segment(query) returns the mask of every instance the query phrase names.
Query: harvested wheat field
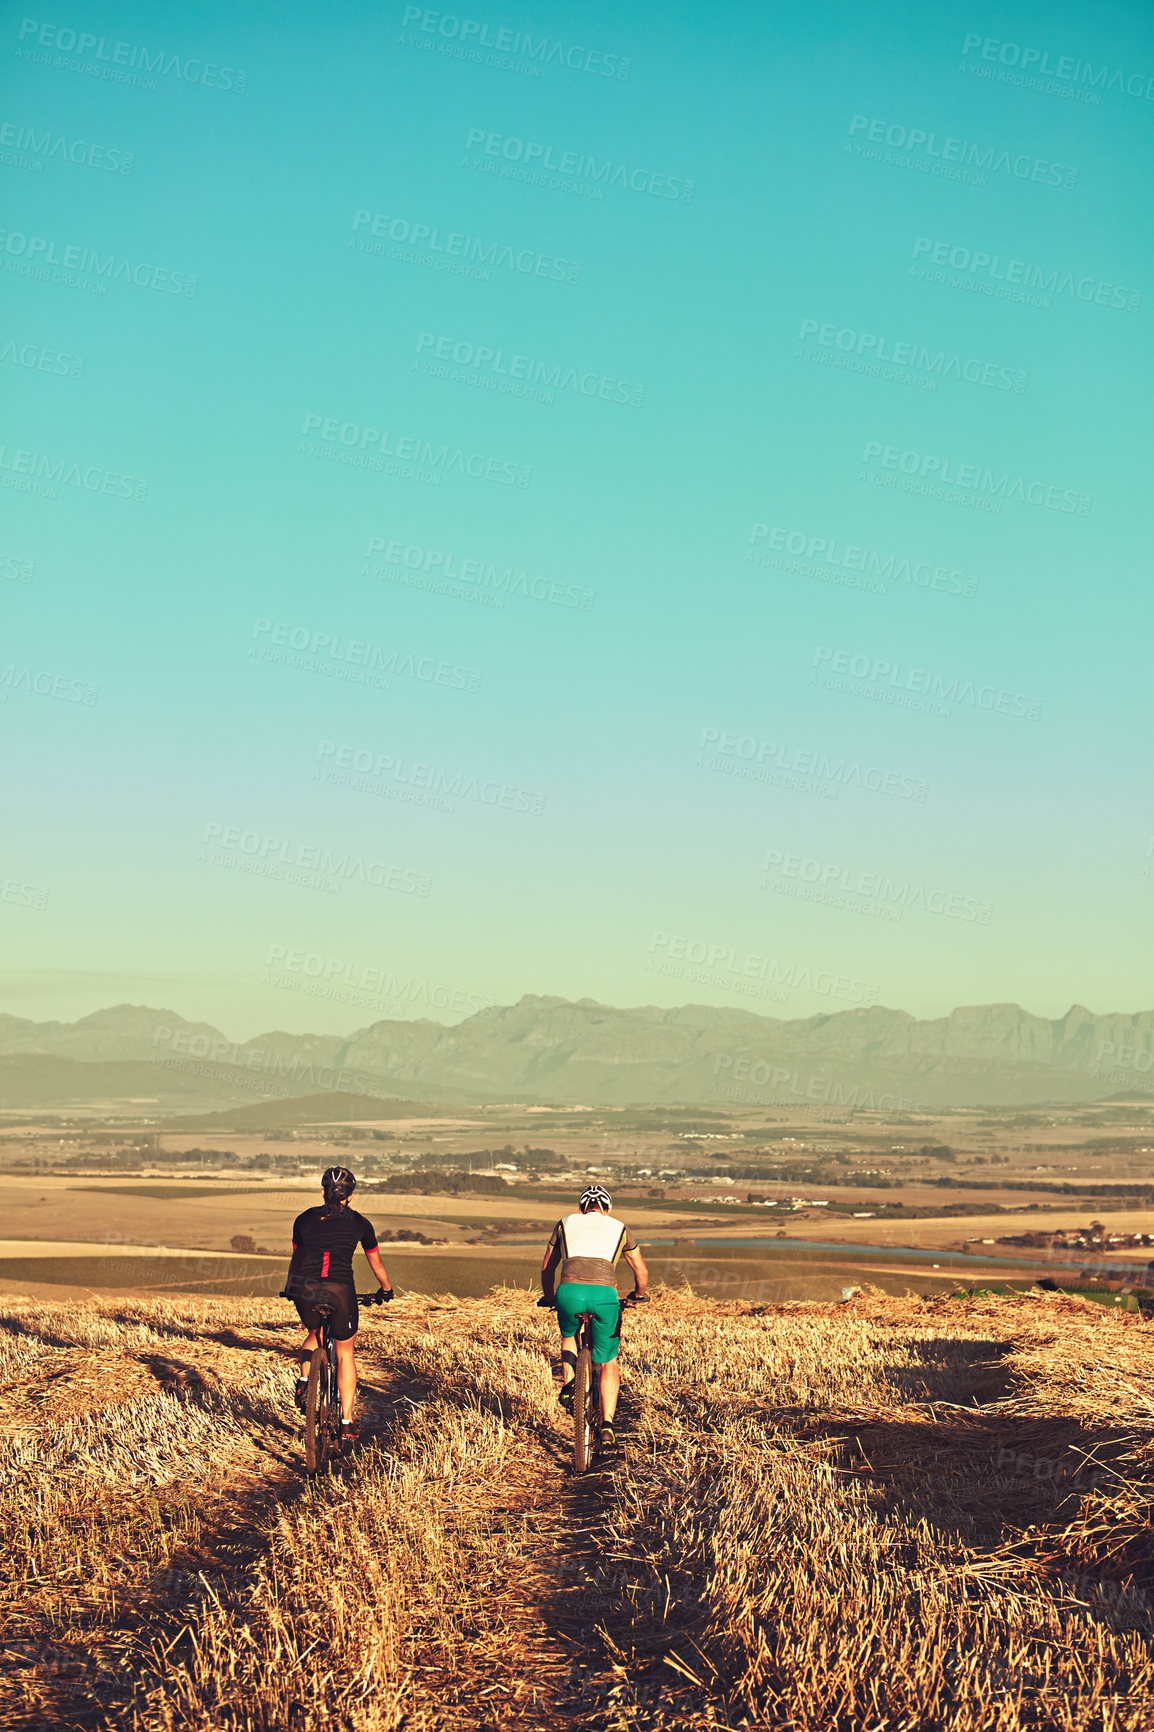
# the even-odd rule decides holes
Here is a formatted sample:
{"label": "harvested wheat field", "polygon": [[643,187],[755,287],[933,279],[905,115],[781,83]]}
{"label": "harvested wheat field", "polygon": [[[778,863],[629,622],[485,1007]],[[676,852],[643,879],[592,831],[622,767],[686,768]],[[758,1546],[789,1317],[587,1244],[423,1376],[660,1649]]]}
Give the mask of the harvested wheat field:
{"label": "harvested wheat field", "polygon": [[0,1458],[4,1462],[3,1721],[10,1728],[346,1728],[356,1729],[789,1727],[798,1732],[894,1732],[906,1728],[1145,1732],[1154,1722],[1154,1556],[1149,1525],[1154,1474],[1154,1355],[1139,1321],[1058,1296],[977,1300],[858,1298],[845,1305],[748,1306],[665,1290],[624,1322],[623,1459],[614,1471],[572,1478],[568,1432],[555,1400],[553,1318],[506,1289],[479,1300],[406,1298],[362,1328],[362,1443],[329,1478],[306,1482],[290,1385],[296,1328],[276,1301],[0,1302]]}

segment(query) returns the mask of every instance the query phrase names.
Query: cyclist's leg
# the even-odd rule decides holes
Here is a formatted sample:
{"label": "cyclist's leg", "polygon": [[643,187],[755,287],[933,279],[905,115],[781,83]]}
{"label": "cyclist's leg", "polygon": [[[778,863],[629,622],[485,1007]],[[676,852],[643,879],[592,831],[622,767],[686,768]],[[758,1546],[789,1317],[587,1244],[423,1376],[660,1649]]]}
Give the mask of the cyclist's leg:
{"label": "cyclist's leg", "polygon": [[604,1289],[593,1312],[593,1360],[600,1373],[600,1398],[603,1423],[613,1424],[620,1388],[620,1370],[618,1358],[621,1324],[621,1306],[616,1290]]}
{"label": "cyclist's leg", "polygon": [[355,1344],[356,1336],[343,1340],[337,1340],[336,1345],[338,1365],[338,1385],[340,1397],[343,1423],[350,1424],[354,1416],[357,1384],[358,1378],[355,1357]]}
{"label": "cyclist's leg", "polygon": [[352,1424],[354,1414],[357,1382],[355,1356],[355,1341],[359,1326],[359,1309],[354,1288],[343,1283],[332,1283],[330,1291],[334,1304],[333,1329],[338,1365],[338,1386],[341,1402],[343,1423]]}
{"label": "cyclist's leg", "polygon": [[620,1390],[620,1374],[619,1361],[615,1359],[604,1363],[600,1367],[600,1398],[603,1421],[607,1424],[613,1424]]}
{"label": "cyclist's leg", "polygon": [[299,1282],[293,1300],[302,1325],[306,1332],[305,1338],[299,1350],[301,1358],[300,1377],[307,1378],[312,1354],[319,1343],[318,1330],[318,1318],[312,1303],[315,1294],[316,1284],[311,1282]]}
{"label": "cyclist's leg", "polygon": [[556,1289],[556,1313],[561,1334],[562,1386],[567,1386],[574,1381],[576,1373],[576,1344],[577,1318],[584,1307],[581,1301],[581,1296],[585,1290],[580,1284],[562,1283]]}

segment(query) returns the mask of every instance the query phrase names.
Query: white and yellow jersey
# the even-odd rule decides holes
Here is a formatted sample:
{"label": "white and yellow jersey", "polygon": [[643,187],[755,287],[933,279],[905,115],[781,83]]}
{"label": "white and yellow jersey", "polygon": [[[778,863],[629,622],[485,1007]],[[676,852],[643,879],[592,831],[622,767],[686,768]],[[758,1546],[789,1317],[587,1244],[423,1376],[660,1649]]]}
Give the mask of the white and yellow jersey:
{"label": "white and yellow jersey", "polygon": [[550,1253],[557,1248],[562,1263],[556,1279],[558,1285],[567,1282],[616,1287],[616,1266],[623,1252],[636,1250],[636,1246],[625,1223],[597,1209],[584,1214],[577,1212],[562,1218],[555,1227],[549,1242]]}

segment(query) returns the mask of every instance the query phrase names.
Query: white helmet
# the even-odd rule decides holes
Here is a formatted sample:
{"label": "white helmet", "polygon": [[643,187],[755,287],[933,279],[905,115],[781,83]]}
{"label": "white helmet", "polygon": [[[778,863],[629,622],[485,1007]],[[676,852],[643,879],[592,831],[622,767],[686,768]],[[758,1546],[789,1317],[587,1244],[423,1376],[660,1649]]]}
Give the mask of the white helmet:
{"label": "white helmet", "polygon": [[599,1207],[611,1211],[612,1203],[612,1198],[606,1189],[598,1184],[591,1184],[582,1192],[579,1201],[579,1210],[584,1212],[591,1207]]}

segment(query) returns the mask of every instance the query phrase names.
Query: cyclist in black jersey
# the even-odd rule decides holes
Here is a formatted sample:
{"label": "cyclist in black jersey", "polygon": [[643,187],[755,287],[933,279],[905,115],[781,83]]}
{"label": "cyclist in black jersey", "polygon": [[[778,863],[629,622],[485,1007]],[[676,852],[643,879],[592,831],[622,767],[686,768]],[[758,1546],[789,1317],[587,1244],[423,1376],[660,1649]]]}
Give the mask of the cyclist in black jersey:
{"label": "cyclist in black jersey", "polygon": [[295,1386],[296,1405],[303,1411],[310,1357],[317,1346],[320,1319],[314,1306],[322,1296],[334,1309],[333,1327],[338,1359],[338,1381],[342,1412],[342,1433],[350,1442],[356,1435],[354,1416],[357,1381],[354,1344],[360,1321],[351,1260],[359,1243],[387,1301],[394,1297],[372,1223],[348,1205],[357,1181],[347,1168],[329,1168],[322,1177],[324,1207],[312,1207],[297,1217],[293,1227],[293,1250],[283,1296],[293,1301],[307,1333],[302,1346],[302,1373]]}

